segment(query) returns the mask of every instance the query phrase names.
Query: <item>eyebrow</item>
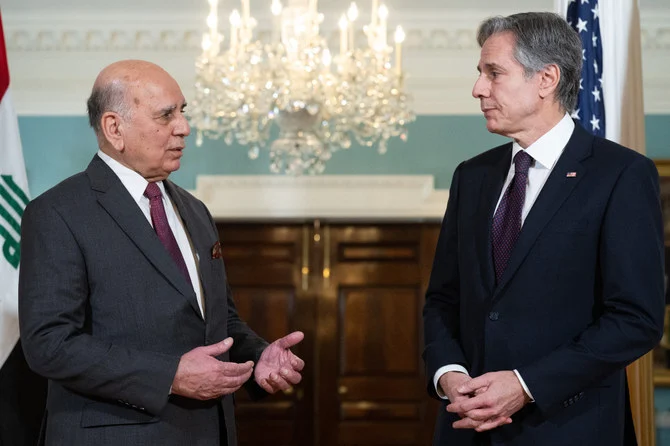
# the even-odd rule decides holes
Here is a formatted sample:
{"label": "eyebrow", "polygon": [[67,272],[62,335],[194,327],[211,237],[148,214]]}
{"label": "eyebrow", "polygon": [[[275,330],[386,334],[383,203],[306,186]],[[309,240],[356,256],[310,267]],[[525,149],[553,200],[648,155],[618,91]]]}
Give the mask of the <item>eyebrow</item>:
{"label": "eyebrow", "polygon": [[[495,63],[486,63],[485,65],[484,63],[484,68],[491,70],[504,70],[504,67]],[[481,70],[479,66],[477,66],[477,71],[480,72],[481,72]]]}
{"label": "eyebrow", "polygon": [[186,101],[180,106],[174,104],[163,108],[158,111],[157,115],[160,116],[171,113],[177,109],[179,107],[182,111],[187,105]]}

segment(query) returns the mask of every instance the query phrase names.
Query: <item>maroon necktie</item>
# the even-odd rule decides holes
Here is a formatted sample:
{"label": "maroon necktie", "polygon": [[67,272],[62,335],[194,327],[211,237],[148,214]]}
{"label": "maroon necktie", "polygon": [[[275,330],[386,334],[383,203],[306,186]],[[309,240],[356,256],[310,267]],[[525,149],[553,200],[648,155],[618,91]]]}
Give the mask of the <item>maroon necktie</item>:
{"label": "maroon necktie", "polygon": [[156,233],[181,272],[187,280],[188,283],[191,283],[189,274],[183,257],[176,240],[169,226],[164,206],[162,200],[162,194],[160,189],[156,183],[149,182],[143,195],[150,199],[150,213],[154,228]]}
{"label": "maroon necktie", "polygon": [[504,194],[493,218],[492,231],[493,257],[496,281],[499,282],[510,258],[512,250],[517,239],[521,228],[521,216],[525,198],[528,179],[528,171],[533,159],[524,149],[514,156],[515,173],[507,189]]}

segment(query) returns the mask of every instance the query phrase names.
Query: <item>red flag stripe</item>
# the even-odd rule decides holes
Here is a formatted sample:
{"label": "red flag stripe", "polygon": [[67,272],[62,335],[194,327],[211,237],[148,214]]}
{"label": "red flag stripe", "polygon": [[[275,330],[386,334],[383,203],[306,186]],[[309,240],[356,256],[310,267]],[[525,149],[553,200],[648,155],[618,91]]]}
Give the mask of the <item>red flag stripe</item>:
{"label": "red flag stripe", "polygon": [[9,80],[10,82],[8,63],[5,43],[3,30],[2,25],[2,17],[0,12],[0,102],[5,94],[9,86]]}

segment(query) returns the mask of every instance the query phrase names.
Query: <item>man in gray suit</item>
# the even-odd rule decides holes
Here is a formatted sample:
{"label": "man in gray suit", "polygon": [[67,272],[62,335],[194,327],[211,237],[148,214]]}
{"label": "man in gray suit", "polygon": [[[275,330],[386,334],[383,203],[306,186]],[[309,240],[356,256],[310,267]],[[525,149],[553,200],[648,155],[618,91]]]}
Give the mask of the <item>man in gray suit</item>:
{"label": "man in gray suit", "polygon": [[21,337],[29,366],[50,380],[42,441],[52,445],[236,445],[232,394],[244,384],[255,395],[286,389],[300,381],[304,362],[288,350],[304,337],[297,331],[268,345],[239,318],[228,286],[216,226],[204,204],[166,178],[178,168],[190,129],[183,112],[187,104],[176,81],[160,67],[144,61],[121,61],[108,66],[98,76],[88,103],[90,122],[95,131],[100,149],[85,171],[65,180],[30,203],[23,214],[19,301]]}

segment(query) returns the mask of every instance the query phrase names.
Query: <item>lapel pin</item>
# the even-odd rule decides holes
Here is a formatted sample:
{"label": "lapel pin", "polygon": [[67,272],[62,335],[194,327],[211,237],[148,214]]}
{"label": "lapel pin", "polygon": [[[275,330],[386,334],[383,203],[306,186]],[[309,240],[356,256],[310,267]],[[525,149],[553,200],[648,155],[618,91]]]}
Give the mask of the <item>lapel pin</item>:
{"label": "lapel pin", "polygon": [[575,178],[577,176],[577,172],[568,172],[566,175],[567,178]]}

